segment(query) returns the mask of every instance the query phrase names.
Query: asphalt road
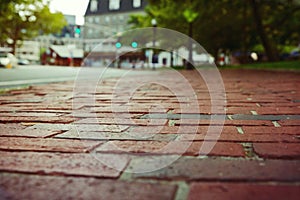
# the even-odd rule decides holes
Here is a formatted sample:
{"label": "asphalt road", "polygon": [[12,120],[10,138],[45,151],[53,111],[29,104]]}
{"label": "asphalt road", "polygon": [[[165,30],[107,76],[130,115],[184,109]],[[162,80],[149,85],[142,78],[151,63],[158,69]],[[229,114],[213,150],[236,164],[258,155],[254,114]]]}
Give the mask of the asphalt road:
{"label": "asphalt road", "polygon": [[126,69],[121,69],[94,67],[71,67],[53,66],[31,65],[27,65],[25,66],[19,66],[15,68],[11,69],[0,68],[0,88],[7,88],[24,86],[36,84],[41,84],[54,82],[69,81],[79,79],[87,80],[91,79],[95,79],[111,77],[118,77],[122,76],[126,73],[150,73],[150,71],[146,71]]}

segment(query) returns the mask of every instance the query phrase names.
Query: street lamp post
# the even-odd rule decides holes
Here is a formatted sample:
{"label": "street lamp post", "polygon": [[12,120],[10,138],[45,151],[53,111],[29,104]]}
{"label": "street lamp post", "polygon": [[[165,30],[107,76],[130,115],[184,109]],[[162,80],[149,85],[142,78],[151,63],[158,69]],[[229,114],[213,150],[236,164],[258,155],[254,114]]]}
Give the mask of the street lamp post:
{"label": "street lamp post", "polygon": [[115,45],[116,47],[116,56],[117,68],[121,68],[121,61],[119,53],[119,50],[122,46],[122,44],[120,40],[121,40],[122,33],[120,32],[118,32],[117,35],[117,41]]}
{"label": "street lamp post", "polygon": [[155,18],[154,17],[151,21],[151,22],[153,29],[153,52],[152,57],[153,71],[155,68],[156,56],[155,52],[156,40],[156,32],[157,22]]}
{"label": "street lamp post", "polygon": [[188,57],[189,61],[186,64],[186,69],[193,69],[193,45],[192,41],[193,33],[193,23],[198,16],[198,13],[196,12],[190,7],[190,8],[185,9],[183,13],[184,17],[185,18],[187,22],[189,27],[188,34],[189,38],[188,43],[188,50],[189,52]]}

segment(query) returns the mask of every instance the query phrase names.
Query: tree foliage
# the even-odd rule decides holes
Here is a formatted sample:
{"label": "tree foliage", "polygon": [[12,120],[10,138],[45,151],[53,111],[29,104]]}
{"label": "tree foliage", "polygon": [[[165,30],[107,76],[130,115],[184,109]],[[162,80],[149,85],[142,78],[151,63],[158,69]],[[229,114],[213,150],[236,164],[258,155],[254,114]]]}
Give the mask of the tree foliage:
{"label": "tree foliage", "polygon": [[[151,18],[157,18],[158,26],[173,29],[188,34],[189,28],[189,24],[186,17],[193,17],[193,38],[206,48],[210,52],[216,54],[220,48],[235,51],[248,52],[258,45],[262,45],[265,53],[269,60],[278,60],[280,52],[283,46],[290,45],[297,46],[300,42],[300,5],[299,0],[202,0],[149,0],[149,5],[146,9],[147,16],[132,16],[131,21],[135,27],[140,27],[151,26],[150,22]],[[186,11],[192,7],[192,12]]]}
{"label": "tree foliage", "polygon": [[14,53],[16,48],[17,42],[25,39],[29,39],[36,36],[41,33],[46,34],[57,33],[67,24],[65,19],[62,13],[52,13],[49,8],[49,2],[45,2],[44,0],[2,0],[0,4],[1,11],[0,26],[1,33],[0,38],[0,44],[6,44],[12,47]]}

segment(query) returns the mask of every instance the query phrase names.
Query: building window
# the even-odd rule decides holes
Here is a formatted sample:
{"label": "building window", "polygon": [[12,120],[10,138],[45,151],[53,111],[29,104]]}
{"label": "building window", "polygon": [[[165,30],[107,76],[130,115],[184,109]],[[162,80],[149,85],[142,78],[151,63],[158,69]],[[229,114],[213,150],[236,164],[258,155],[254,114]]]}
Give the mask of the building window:
{"label": "building window", "polygon": [[109,0],[109,10],[116,10],[120,9],[120,0]]}
{"label": "building window", "polygon": [[138,8],[141,7],[141,0],[133,0],[133,6],[134,8]]}
{"label": "building window", "polygon": [[93,17],[89,17],[88,20],[89,23],[93,23],[94,19],[93,21]]}
{"label": "building window", "polygon": [[124,21],[124,16],[123,15],[119,15],[119,19],[120,21]]}
{"label": "building window", "polygon": [[90,11],[92,12],[96,12],[98,9],[98,1],[96,0],[92,0],[90,6]]}

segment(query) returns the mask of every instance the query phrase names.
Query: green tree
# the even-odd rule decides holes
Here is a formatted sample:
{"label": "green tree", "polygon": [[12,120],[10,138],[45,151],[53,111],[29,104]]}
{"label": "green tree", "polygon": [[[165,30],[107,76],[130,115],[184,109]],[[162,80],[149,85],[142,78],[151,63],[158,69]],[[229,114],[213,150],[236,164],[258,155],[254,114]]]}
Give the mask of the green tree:
{"label": "green tree", "polygon": [[25,39],[29,39],[36,36],[41,33],[46,34],[54,33],[58,33],[67,23],[62,13],[51,13],[49,7],[49,2],[44,3],[43,0],[6,0],[3,2],[1,1],[0,7],[5,10],[0,19],[0,31],[1,29],[0,43],[4,44],[8,43],[12,48],[14,54],[19,40],[22,41]]}
{"label": "green tree", "polygon": [[[300,0],[247,0],[243,1],[239,0],[183,0],[179,1],[171,0],[149,0],[149,5],[145,12],[149,15],[136,21],[135,26],[147,26],[147,22],[142,24],[143,20],[147,21],[151,18],[156,18],[158,22],[158,26],[173,29],[190,35],[210,52],[216,55],[219,48],[228,49],[232,51],[237,51],[246,52],[251,50],[258,45],[262,46],[267,57],[271,61],[275,61],[279,59],[279,54],[282,46],[289,45],[298,45],[300,41]],[[190,13],[186,12],[188,3],[192,3],[192,9],[197,15],[192,23],[192,30],[191,32],[187,18]]]}
{"label": "green tree", "polygon": [[192,42],[191,40],[193,36],[193,23],[198,16],[198,13],[194,11],[192,4],[188,4],[190,5],[183,11],[183,15],[188,24],[188,34],[189,38],[188,45],[189,55],[188,57],[189,61],[186,66],[186,69],[193,69],[193,51]]}

